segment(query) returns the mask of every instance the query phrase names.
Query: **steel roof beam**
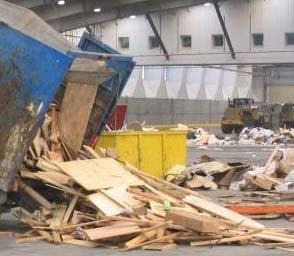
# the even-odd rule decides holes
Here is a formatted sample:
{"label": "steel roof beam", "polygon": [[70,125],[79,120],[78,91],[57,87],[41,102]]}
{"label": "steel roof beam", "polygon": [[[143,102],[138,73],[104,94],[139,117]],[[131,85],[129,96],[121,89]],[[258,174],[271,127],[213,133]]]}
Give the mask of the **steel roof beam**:
{"label": "steel roof beam", "polygon": [[213,0],[213,4],[217,15],[221,26],[227,43],[230,51],[231,53],[232,58],[235,59],[235,52],[228,33],[224,20],[219,7],[218,0]]}

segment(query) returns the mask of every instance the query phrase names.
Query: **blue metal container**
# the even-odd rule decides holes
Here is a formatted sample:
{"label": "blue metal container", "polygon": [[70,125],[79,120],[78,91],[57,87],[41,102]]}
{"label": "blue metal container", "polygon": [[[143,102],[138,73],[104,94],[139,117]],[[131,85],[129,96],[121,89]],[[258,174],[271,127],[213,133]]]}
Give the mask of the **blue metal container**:
{"label": "blue metal container", "polygon": [[63,81],[64,77],[72,62],[71,57],[31,37],[26,35],[2,22],[0,22],[0,135],[0,172],[1,176],[0,183],[0,189],[4,191],[8,190],[16,171],[21,165],[29,145],[32,140],[37,128],[43,120],[44,116],[60,85]]}
{"label": "blue metal container", "polygon": [[[132,59],[132,57],[125,56],[120,54],[119,52],[105,44],[93,36],[85,32],[82,37],[80,41],[78,46],[81,50],[95,53],[100,54],[104,54],[109,57],[106,61],[108,66],[113,69],[116,73],[113,77],[99,86],[97,95],[96,100],[96,104],[93,109],[92,114],[90,118],[90,122],[92,122],[92,126],[95,126],[94,135],[99,135],[103,130],[120,96],[123,91],[136,63]],[[100,102],[103,102],[103,106],[101,106]]]}

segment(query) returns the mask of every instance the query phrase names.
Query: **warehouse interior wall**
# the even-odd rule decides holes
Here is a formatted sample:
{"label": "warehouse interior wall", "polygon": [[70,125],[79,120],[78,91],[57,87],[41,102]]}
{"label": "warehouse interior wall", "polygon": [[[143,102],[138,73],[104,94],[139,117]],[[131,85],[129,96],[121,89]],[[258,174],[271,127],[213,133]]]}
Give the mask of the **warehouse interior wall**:
{"label": "warehouse interior wall", "polygon": [[176,99],[143,98],[132,98],[124,97],[120,99],[120,103],[127,104],[127,112],[126,121],[128,122],[135,121],[146,122],[146,124],[175,124],[179,123],[192,124],[219,124],[223,116],[224,111],[227,106],[227,101],[207,100]]}
{"label": "warehouse interior wall", "polygon": [[[148,22],[144,15],[138,16],[134,19],[127,18],[94,25],[95,34],[105,43],[115,48],[125,54],[131,55],[135,57],[135,61],[140,65],[191,64],[211,64],[234,63],[238,64],[247,63],[282,63],[293,62],[294,56],[294,45],[287,44],[286,39],[286,33],[294,32],[294,0],[252,0],[242,1],[231,0],[222,2],[220,8],[236,54],[236,60],[232,60],[229,49],[226,43],[221,47],[214,46],[212,36],[223,33],[213,6],[213,5],[206,7],[202,5],[188,8],[184,8],[175,10],[152,14],[155,24],[170,55],[170,61],[166,60],[160,47],[150,48],[149,37],[154,35]],[[262,46],[255,46],[253,42],[253,33],[262,33],[264,38]],[[181,35],[190,35],[192,42],[191,47],[184,47],[181,40]],[[74,44],[84,29],[80,29],[75,32],[66,32],[68,38],[72,37]],[[119,37],[128,37],[129,41],[129,48],[122,48],[119,42]]]}
{"label": "warehouse interior wall", "polygon": [[231,66],[221,67],[201,67],[185,66],[177,67],[173,66],[169,67],[163,66],[141,66],[135,68],[129,80],[123,93],[123,97],[148,98],[192,99],[203,100],[218,100],[222,101],[235,97],[253,97],[257,101],[262,101],[263,98],[253,94],[252,83],[252,69],[250,66],[242,67]]}

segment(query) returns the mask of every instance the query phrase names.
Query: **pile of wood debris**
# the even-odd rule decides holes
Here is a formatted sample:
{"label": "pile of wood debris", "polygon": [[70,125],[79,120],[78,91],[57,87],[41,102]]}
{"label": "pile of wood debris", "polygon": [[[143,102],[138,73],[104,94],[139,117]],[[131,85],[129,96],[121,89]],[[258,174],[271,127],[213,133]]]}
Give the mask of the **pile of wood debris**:
{"label": "pile of wood debris", "polygon": [[173,184],[147,174],[126,163],[119,162],[111,152],[101,149],[99,153],[87,146],[83,146],[74,159],[59,135],[56,112],[56,108],[53,106],[27,155],[24,168],[20,170],[11,193],[23,199],[15,202],[19,204],[21,210],[13,212],[19,216],[22,223],[31,229],[17,238],[19,243],[43,240],[57,244],[70,244],[89,247],[117,247],[124,251],[140,248],[147,250],[165,250],[173,248],[180,244],[189,244],[193,246],[198,246],[234,243],[242,244],[255,243],[285,250],[292,250],[285,247],[294,242],[294,236],[291,230],[276,230],[265,228],[262,224],[219,205],[191,190]]}
{"label": "pile of wood debris", "polygon": [[[294,236],[289,233],[270,230],[265,228],[262,224],[223,207],[189,189],[182,188],[160,179],[149,175],[127,164],[123,164],[108,156],[104,153],[98,154],[88,147],[84,145],[82,154],[89,159],[63,162],[51,161],[44,158],[39,158],[37,171],[21,170],[18,185],[19,192],[27,194],[39,207],[32,213],[21,211],[21,221],[32,228],[18,239],[18,242],[27,242],[39,240],[45,240],[59,244],[64,243],[92,247],[110,247],[117,246],[124,251],[139,248],[150,250],[164,250],[176,247],[180,243],[188,243],[192,246],[197,246],[232,243],[246,244],[267,241],[273,241],[279,243],[294,243]],[[28,185],[30,181],[35,182],[34,186]]]}
{"label": "pile of wood debris", "polygon": [[289,191],[294,185],[293,175],[294,173],[294,148],[289,148],[284,150],[280,150],[279,147],[276,147],[267,161],[264,166],[252,166],[247,163],[226,163],[220,162],[206,155],[202,156],[199,162],[187,167],[185,166],[175,166],[166,171],[166,180],[175,184],[187,187],[193,190],[206,189],[225,189],[249,191],[264,190],[269,191],[275,189],[278,191]]}

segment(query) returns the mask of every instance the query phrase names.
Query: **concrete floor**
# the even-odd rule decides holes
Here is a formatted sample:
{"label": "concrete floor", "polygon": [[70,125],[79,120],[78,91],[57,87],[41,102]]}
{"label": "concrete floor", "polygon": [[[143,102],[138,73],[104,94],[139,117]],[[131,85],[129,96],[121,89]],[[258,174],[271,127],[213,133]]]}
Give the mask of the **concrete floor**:
{"label": "concrete floor", "polygon": [[[0,239],[0,256],[50,256],[54,255],[59,256],[92,256],[115,255],[123,255],[138,256],[161,255],[178,256],[183,255],[188,256],[192,255],[203,256],[249,256],[253,255],[264,256],[281,256],[292,255],[294,253],[277,250],[264,249],[261,247],[251,245],[243,246],[233,246],[233,245],[209,247],[203,247],[193,248],[189,246],[180,246],[175,250],[160,252],[137,250],[122,253],[117,249],[113,249],[95,248],[93,249],[67,245],[55,245],[45,242],[39,242],[24,244],[17,244],[14,238],[4,237]],[[242,161],[260,164],[264,163],[272,151],[273,147],[235,147],[231,146],[223,148],[210,146],[205,150],[200,150],[195,147],[191,147],[188,149],[189,163],[199,160],[198,159],[201,155],[206,154],[219,160],[230,161]],[[294,225],[283,218],[278,220],[266,221],[262,221],[267,227],[286,228]],[[5,230],[13,228],[18,230],[17,220],[3,219],[0,222],[0,229]]]}
{"label": "concrete floor", "polygon": [[192,248],[188,246],[179,246],[177,249],[163,252],[137,250],[128,252],[120,252],[116,249],[108,249],[96,248],[92,249],[74,246],[62,245],[58,246],[43,242],[39,242],[31,244],[16,244],[14,239],[6,238],[0,238],[0,256],[50,256],[54,255],[59,256],[103,256],[110,255],[117,256],[121,255],[138,256],[166,255],[173,256],[177,256],[184,255],[188,256],[192,255],[203,256],[254,256],[252,255],[261,256],[280,256],[293,255],[293,253],[276,250],[269,250],[254,246],[225,246]]}
{"label": "concrete floor", "polygon": [[[69,245],[56,245],[45,242],[38,242],[22,244],[17,244],[15,238],[9,237],[0,238],[0,256],[50,256],[54,255],[59,256],[93,256],[120,255],[139,256],[160,255],[179,256],[183,255],[188,256],[232,256],[249,256],[253,255],[260,256],[280,256],[293,255],[293,253],[278,250],[268,249],[252,245],[241,246],[235,245],[227,245],[208,247],[202,247],[178,246],[177,249],[163,252],[136,250],[125,252],[120,252],[119,249],[91,248],[85,248]],[[6,215],[0,222],[0,226],[2,230],[12,230],[17,232],[20,231],[16,220]],[[260,221],[268,227],[277,228],[285,228],[289,227],[289,222],[284,219],[279,219],[273,220]]]}
{"label": "concrete floor", "polygon": [[[251,146],[245,145],[233,146],[230,145],[226,146],[211,145],[207,146],[192,146],[188,147],[188,164],[192,164],[194,161],[198,161],[202,155],[207,155],[216,159],[217,160],[225,162],[236,162],[240,161],[241,162],[254,164],[261,165],[265,164],[273,150],[274,150],[274,146]],[[290,145],[287,147],[294,147],[294,145]],[[285,146],[281,146],[282,149]]]}

